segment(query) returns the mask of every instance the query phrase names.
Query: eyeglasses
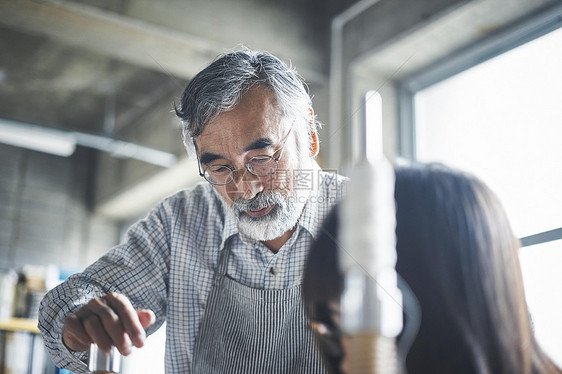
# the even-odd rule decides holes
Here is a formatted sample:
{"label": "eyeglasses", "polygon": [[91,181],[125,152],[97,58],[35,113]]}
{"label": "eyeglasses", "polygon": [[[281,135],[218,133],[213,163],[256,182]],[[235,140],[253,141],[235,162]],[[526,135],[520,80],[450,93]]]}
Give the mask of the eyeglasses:
{"label": "eyeglasses", "polygon": [[199,153],[195,140],[192,138],[198,160],[199,174],[209,182],[214,185],[226,185],[230,183],[234,180],[234,173],[241,170],[246,170],[253,175],[260,177],[268,176],[273,174],[278,170],[280,157],[282,157],[286,142],[292,130],[292,126],[291,128],[285,137],[282,142],[281,148],[274,153],[280,152],[278,157],[263,155],[255,156],[248,160],[244,168],[236,169],[226,165],[211,165],[202,170]]}

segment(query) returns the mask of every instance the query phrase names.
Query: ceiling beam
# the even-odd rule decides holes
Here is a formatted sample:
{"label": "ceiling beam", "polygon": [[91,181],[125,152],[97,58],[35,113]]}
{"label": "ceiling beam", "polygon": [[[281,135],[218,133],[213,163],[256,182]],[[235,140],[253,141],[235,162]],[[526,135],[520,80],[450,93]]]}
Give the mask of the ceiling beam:
{"label": "ceiling beam", "polygon": [[223,49],[211,41],[151,24],[90,6],[63,1],[0,0],[0,24],[25,32],[47,36],[63,43],[90,50],[97,53],[158,71],[163,71],[180,78],[191,78],[214,58]]}
{"label": "ceiling beam", "polygon": [[[137,65],[170,74],[173,77],[190,79],[225,49],[225,45],[217,41],[204,38],[91,6],[62,0],[35,1],[31,0],[0,0],[0,24],[24,32],[46,36],[65,44],[87,49],[97,53]],[[327,84],[327,76],[319,71],[316,66],[299,66],[299,71],[310,83]],[[305,52],[311,54],[317,54],[318,50]]]}

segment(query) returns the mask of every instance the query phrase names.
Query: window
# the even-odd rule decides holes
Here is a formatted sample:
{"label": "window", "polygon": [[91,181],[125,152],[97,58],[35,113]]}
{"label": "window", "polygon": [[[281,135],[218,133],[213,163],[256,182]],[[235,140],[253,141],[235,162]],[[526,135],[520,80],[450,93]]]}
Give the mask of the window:
{"label": "window", "polygon": [[539,344],[562,367],[562,353],[559,348],[562,344],[562,295],[559,288],[562,283],[562,161],[562,38],[561,21],[543,17],[531,20],[521,28],[509,31],[454,57],[456,66],[452,66],[450,61],[411,78],[402,84],[403,119],[410,120],[401,125],[403,140],[402,154],[421,161],[437,161],[475,174],[485,181],[498,196],[506,210],[515,233],[521,238],[524,246],[520,254],[527,298]]}
{"label": "window", "polygon": [[416,158],[423,161],[437,160],[477,173],[499,195],[510,217],[515,233],[522,237],[556,228],[562,225],[562,92],[562,29],[553,32],[427,88],[415,93]]}

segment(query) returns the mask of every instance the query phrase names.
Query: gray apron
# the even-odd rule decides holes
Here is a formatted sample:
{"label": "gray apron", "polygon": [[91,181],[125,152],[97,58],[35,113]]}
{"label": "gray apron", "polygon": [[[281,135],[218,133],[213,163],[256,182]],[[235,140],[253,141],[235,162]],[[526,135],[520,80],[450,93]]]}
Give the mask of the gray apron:
{"label": "gray apron", "polygon": [[230,246],[228,243],[219,260],[219,270],[215,275],[214,284],[208,300],[194,349],[193,374],[250,373],[263,374],[277,373],[281,374],[296,373],[327,373],[320,354],[301,300],[301,285],[287,289],[277,290],[263,290],[247,287],[229,278],[226,273],[230,254]]}

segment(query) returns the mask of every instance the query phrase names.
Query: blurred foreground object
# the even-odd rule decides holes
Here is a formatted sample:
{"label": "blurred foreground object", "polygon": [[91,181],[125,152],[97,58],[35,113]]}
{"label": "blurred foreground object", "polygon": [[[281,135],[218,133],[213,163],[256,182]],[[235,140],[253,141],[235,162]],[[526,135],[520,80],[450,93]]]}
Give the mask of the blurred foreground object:
{"label": "blurred foreground object", "polygon": [[395,340],[402,330],[402,296],[397,284],[397,277],[395,268],[397,260],[395,230],[394,172],[392,166],[384,159],[372,163],[367,160],[362,161],[352,169],[346,198],[342,201],[341,208],[342,219],[339,234],[341,239],[340,262],[344,277],[344,290],[341,300],[341,327],[347,352],[343,367],[346,372],[355,374],[390,373],[399,373]]}

